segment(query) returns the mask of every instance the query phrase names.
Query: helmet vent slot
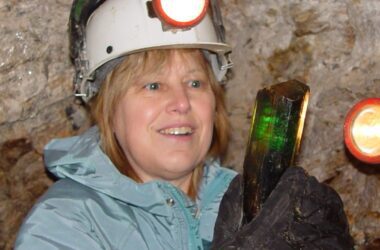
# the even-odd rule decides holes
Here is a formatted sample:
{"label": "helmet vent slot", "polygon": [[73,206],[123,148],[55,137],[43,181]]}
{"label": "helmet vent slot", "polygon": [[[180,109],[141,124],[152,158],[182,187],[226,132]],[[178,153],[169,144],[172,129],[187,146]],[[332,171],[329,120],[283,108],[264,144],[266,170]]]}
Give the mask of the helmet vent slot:
{"label": "helmet vent slot", "polygon": [[111,46],[109,46],[106,48],[106,52],[109,54],[111,54],[113,50],[113,47]]}

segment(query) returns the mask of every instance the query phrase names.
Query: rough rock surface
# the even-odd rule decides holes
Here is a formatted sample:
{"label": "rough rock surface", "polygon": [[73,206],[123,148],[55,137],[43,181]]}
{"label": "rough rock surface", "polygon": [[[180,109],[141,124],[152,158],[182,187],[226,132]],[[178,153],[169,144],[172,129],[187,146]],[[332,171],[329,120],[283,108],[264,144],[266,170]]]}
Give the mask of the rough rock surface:
{"label": "rough rock surface", "polygon": [[[346,150],[343,143],[342,130],[345,115],[356,102],[364,98],[380,96],[380,5],[378,0],[338,0],[334,1],[270,0],[221,0],[228,40],[234,48],[233,59],[235,67],[229,75],[230,79],[227,88],[227,102],[233,130],[227,162],[237,170],[241,168],[249,126],[251,109],[258,89],[283,80],[296,79],[309,83],[311,95],[301,152],[298,163],[322,181],[327,183],[337,190],[343,199],[353,235],[358,249],[380,249],[380,168],[358,162]],[[71,0],[0,0],[0,118],[0,249],[11,249],[14,238],[22,219],[33,203],[53,181],[45,172],[42,161],[42,147],[52,138],[77,134],[89,127],[90,123],[86,110],[75,101],[71,92],[72,69],[68,55],[67,23]]]}

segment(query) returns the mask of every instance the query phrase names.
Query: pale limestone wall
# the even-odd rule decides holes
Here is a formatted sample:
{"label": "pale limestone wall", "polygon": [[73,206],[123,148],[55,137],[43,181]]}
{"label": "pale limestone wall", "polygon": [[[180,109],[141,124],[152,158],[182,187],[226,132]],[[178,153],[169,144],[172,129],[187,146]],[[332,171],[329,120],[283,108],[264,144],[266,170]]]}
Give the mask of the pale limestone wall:
{"label": "pale limestone wall", "polygon": [[[363,248],[380,247],[380,168],[359,163],[346,153],[343,142],[342,129],[345,115],[355,102],[367,97],[380,97],[380,24],[380,1],[370,0],[303,1],[299,0],[221,0],[228,40],[234,48],[233,59],[236,68],[230,73],[231,79],[227,86],[227,98],[233,133],[227,161],[237,170],[241,169],[248,132],[251,108],[258,89],[280,81],[294,78],[308,83],[311,89],[311,95],[301,153],[298,163],[319,179],[335,188],[342,197],[356,243]],[[42,162],[42,147],[50,138],[72,135],[81,132],[89,126],[88,116],[84,108],[75,102],[71,92],[72,69],[68,56],[67,23],[71,0],[0,0],[0,209],[0,249],[10,249],[21,220],[36,199],[52,182],[45,172]]]}

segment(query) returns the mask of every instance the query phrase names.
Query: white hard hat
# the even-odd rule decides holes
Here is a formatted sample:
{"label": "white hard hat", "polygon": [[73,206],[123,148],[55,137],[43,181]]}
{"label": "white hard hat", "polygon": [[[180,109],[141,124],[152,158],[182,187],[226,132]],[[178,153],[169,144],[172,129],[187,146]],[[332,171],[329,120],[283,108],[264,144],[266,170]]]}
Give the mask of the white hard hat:
{"label": "white hard hat", "polygon": [[[87,102],[97,91],[106,74],[122,60],[123,56],[133,53],[151,49],[180,48],[196,48],[203,49],[214,71],[217,80],[221,81],[231,64],[229,57],[231,49],[224,41],[224,31],[220,16],[219,9],[215,1],[211,0],[211,10],[205,11],[209,4],[209,0],[128,0],[79,1],[73,3],[70,19],[70,25],[71,55],[74,60],[76,69],[76,76],[74,82],[76,95],[82,97]],[[172,8],[176,2],[178,6],[173,10],[180,12],[183,5],[186,12],[189,8],[189,4],[195,3],[208,5],[202,10],[204,17],[197,17],[193,24],[187,19],[166,23],[159,12],[167,6]],[[177,13],[175,18],[179,19],[181,14]],[[184,5],[185,1],[190,3]]]}

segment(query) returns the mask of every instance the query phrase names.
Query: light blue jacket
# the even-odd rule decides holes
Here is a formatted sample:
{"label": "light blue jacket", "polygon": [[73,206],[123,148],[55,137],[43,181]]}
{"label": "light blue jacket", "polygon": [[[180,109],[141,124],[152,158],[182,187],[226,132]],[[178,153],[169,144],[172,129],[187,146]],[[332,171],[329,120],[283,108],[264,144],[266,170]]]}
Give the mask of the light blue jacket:
{"label": "light blue jacket", "polygon": [[213,237],[213,231],[221,199],[231,180],[236,175],[235,171],[220,167],[217,161],[211,161],[206,164],[204,170],[204,175],[196,202],[192,202],[184,193],[169,183],[162,181],[154,181],[147,183],[139,184],[119,173],[109,159],[101,150],[99,146],[99,137],[97,128],[93,127],[81,136],[53,140],[45,147],[45,162],[49,171],[60,178],[36,203],[25,220],[19,232],[16,242],[15,249],[39,250],[48,249],[135,249],[139,250],[148,249],[156,250],[161,249],[169,250],[190,249],[207,249]]}

